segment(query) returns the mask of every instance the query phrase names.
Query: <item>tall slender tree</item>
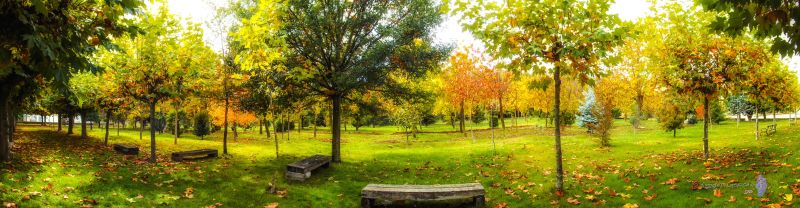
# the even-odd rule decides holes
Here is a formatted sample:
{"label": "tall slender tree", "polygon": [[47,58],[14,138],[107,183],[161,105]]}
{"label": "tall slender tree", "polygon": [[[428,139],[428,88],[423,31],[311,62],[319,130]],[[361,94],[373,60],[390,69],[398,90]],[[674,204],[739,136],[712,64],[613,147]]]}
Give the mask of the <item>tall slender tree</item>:
{"label": "tall slender tree", "polygon": [[[592,84],[595,77],[600,76],[599,63],[615,45],[619,44],[623,34],[617,16],[607,14],[610,2],[599,0],[580,1],[574,0],[509,1],[502,3],[484,1],[472,2],[458,0],[454,12],[465,16],[460,22],[479,39],[483,41],[489,50],[501,59],[509,60],[501,65],[509,70],[524,71],[531,71],[538,74],[547,74],[551,76],[554,90],[553,99],[553,114],[555,126],[556,190],[560,193],[563,189],[563,173],[561,143],[561,95],[562,75],[575,78],[583,83]],[[488,16],[497,18],[484,18]]]}

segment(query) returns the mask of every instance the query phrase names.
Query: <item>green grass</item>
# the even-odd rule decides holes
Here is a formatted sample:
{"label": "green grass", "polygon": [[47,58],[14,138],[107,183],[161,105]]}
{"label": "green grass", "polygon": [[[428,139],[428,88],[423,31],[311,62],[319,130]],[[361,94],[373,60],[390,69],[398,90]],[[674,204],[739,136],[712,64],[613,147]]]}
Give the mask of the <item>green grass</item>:
{"label": "green grass", "polygon": [[[275,140],[258,134],[257,128],[240,133],[237,141],[229,138],[229,154],[216,159],[179,163],[170,163],[168,156],[170,152],[202,148],[222,149],[221,133],[217,132],[201,140],[189,134],[184,135],[173,145],[173,135],[157,134],[159,163],[154,165],[146,162],[149,155],[149,133],[144,131],[144,139],[140,140],[138,131],[133,129],[111,130],[110,143],[137,144],[141,150],[140,156],[127,158],[116,153],[102,143],[103,130],[95,128],[87,140],[57,132],[51,127],[21,126],[15,138],[15,159],[0,170],[0,200],[7,203],[12,202],[23,207],[74,207],[86,204],[102,207],[203,207],[220,203],[225,207],[260,207],[276,201],[282,207],[358,207],[360,190],[369,183],[410,184],[435,184],[480,182],[486,187],[488,203],[491,207],[504,203],[511,207],[591,206],[600,205],[619,207],[628,204],[637,204],[641,207],[758,206],[774,203],[787,203],[782,196],[792,193],[792,185],[798,182],[798,128],[787,121],[779,121],[777,135],[758,140],[754,138],[754,123],[744,122],[738,127],[731,121],[710,127],[709,140],[713,160],[707,168],[702,161],[702,125],[695,125],[679,131],[676,137],[659,129],[657,123],[650,121],[634,133],[630,125],[623,121],[616,121],[611,148],[599,148],[595,139],[576,127],[566,127],[562,140],[564,156],[566,193],[562,198],[554,195],[555,170],[552,129],[543,127],[543,119],[518,120],[521,127],[490,131],[485,123],[476,125],[475,131],[466,134],[458,133],[448,124],[436,124],[422,129],[423,133],[406,143],[406,135],[399,133],[397,127],[363,127],[356,132],[351,126],[343,135],[342,154],[344,161],[315,174],[306,182],[288,182],[282,178],[285,165],[313,154],[330,154],[329,133],[321,128],[315,140],[310,130],[289,132],[289,139],[279,137],[280,158],[275,158]],[[702,184],[740,184],[720,188],[723,197],[715,197],[713,190],[692,190],[692,180]],[[763,199],[755,196],[755,177],[762,173],[769,182],[767,195]],[[277,179],[278,190],[287,192],[283,196],[267,193],[268,183]],[[191,198],[183,196],[188,187],[194,190]],[[674,186],[663,183],[673,178],[678,179]],[[567,202],[575,200],[581,204],[575,206]],[[652,200],[644,199],[656,194]]]}

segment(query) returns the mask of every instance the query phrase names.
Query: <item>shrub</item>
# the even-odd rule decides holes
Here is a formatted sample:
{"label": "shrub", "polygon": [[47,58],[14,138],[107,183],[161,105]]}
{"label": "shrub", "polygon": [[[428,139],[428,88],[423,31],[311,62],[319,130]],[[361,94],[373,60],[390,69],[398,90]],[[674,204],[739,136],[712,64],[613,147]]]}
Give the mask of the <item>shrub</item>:
{"label": "shrub", "polygon": [[195,115],[194,120],[193,130],[193,134],[202,138],[210,133],[210,117],[208,113],[206,112],[200,112]]}
{"label": "shrub", "polygon": [[[561,112],[560,117],[561,126],[569,126],[575,124],[577,118],[576,114],[572,113],[565,112]],[[550,123],[553,123],[554,121],[554,117],[551,115],[548,119]]]}
{"label": "shrub", "polygon": [[495,128],[499,126],[499,121],[498,117],[492,116],[491,120],[490,125],[491,128]]}
{"label": "shrub", "polygon": [[295,129],[295,125],[294,122],[275,121],[274,125],[273,126],[275,130],[275,132],[281,132],[293,130]]}
{"label": "shrub", "polygon": [[481,110],[479,108],[475,108],[474,113],[471,118],[471,121],[476,124],[480,123],[486,120],[485,113]]}

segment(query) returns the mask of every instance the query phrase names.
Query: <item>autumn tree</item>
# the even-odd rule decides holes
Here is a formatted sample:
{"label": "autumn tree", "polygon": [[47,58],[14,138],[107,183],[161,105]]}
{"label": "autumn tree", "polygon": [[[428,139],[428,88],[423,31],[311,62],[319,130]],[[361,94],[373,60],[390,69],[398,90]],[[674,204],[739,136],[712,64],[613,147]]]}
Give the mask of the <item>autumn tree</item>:
{"label": "autumn tree", "polygon": [[199,33],[199,31],[190,31],[198,29],[197,27],[184,28],[181,23],[170,14],[166,7],[162,6],[155,12],[142,15],[139,20],[140,27],[148,33],[132,37],[118,39],[123,51],[114,53],[118,56],[118,60],[125,60],[114,66],[119,76],[122,93],[146,104],[149,109],[151,148],[151,155],[150,162],[156,162],[156,145],[155,136],[157,119],[156,114],[156,107],[158,103],[175,96],[180,86],[176,81],[180,77],[189,76],[191,72],[181,63],[177,63],[173,60],[179,60],[179,51],[184,51],[183,47],[194,47],[188,42],[182,42],[183,34]]}
{"label": "autumn tree", "polygon": [[673,137],[676,137],[677,131],[678,130],[683,128],[687,113],[690,111],[689,103],[692,100],[685,99],[678,95],[674,95],[668,96],[662,98],[661,102],[659,109],[662,110],[657,111],[656,115],[661,126],[661,128],[668,132],[670,131],[673,133]]}
{"label": "autumn tree", "polygon": [[487,56],[471,46],[467,46],[459,49],[454,54],[450,56],[442,74],[442,79],[443,83],[442,90],[446,99],[451,106],[456,106],[459,123],[459,131],[464,133],[466,112],[465,109],[470,109],[487,99],[491,91],[488,86],[486,74],[490,73],[487,63]]}
{"label": "autumn tree", "polygon": [[[679,94],[687,94],[695,96],[702,101],[704,126],[703,136],[704,152],[704,158],[708,159],[708,125],[710,121],[709,112],[710,102],[716,102],[719,97],[731,90],[736,89],[736,85],[740,83],[751,69],[759,67],[763,56],[757,45],[751,44],[747,40],[709,34],[703,23],[709,19],[701,14],[688,14],[684,13],[688,19],[672,23],[669,35],[665,45],[665,59],[666,68],[660,72],[659,77],[667,87]],[[690,20],[695,17],[695,21]]]}
{"label": "autumn tree", "polygon": [[736,95],[728,96],[726,105],[729,111],[737,116],[737,128],[741,119],[741,115],[746,115],[753,112],[754,106],[750,103],[745,95]]}
{"label": "autumn tree", "polygon": [[[387,93],[403,94],[405,90],[387,75],[393,72],[404,72],[413,77],[421,77],[428,70],[434,68],[443,57],[445,51],[440,47],[431,45],[433,28],[441,21],[439,4],[428,0],[392,1],[322,1],[292,0],[279,3],[265,0],[259,2],[260,19],[254,18],[248,19],[263,27],[255,27],[267,34],[280,31],[281,36],[261,37],[257,35],[243,35],[245,48],[256,49],[254,54],[282,54],[298,64],[294,64],[285,70],[288,78],[285,82],[311,92],[316,96],[325,96],[331,101],[332,161],[341,162],[340,148],[341,138],[340,128],[342,100],[353,92],[378,90]],[[281,70],[269,67],[271,59],[266,61],[251,59],[242,67],[253,66],[266,66],[261,68],[268,70]],[[267,47],[247,47],[249,43],[259,43]],[[285,42],[286,50],[277,50],[283,48],[280,43]]]}
{"label": "autumn tree", "polygon": [[737,86],[742,93],[747,96],[754,106],[754,111],[756,118],[756,139],[759,139],[759,113],[764,112],[767,107],[778,107],[784,104],[790,104],[796,95],[794,94],[793,85],[796,85],[796,76],[793,72],[789,71],[787,66],[782,63],[775,57],[768,57],[762,67],[755,67],[750,69],[746,75],[746,77],[741,84]]}
{"label": "autumn tree", "polygon": [[76,3],[34,0],[30,1],[5,1],[0,4],[0,29],[0,84],[0,117],[0,161],[8,161],[10,157],[10,146],[17,103],[34,94],[34,85],[43,84],[49,80],[55,80],[54,85],[65,88],[71,71],[77,69],[87,70],[90,66],[89,55],[100,46],[108,46],[112,36],[117,37],[133,30],[126,21],[133,15],[139,12],[144,5],[142,1],[110,1],[92,0]]}
{"label": "autumn tree", "polygon": [[[575,78],[583,83],[593,84],[592,79],[599,76],[598,64],[607,53],[621,40],[622,32],[618,27],[619,20],[616,16],[607,14],[610,2],[597,0],[583,1],[508,1],[501,5],[496,2],[481,2],[457,1],[454,12],[465,16],[460,22],[486,45],[489,51],[498,57],[509,60],[505,65],[507,69],[521,71],[531,71],[537,74],[550,74],[553,78],[553,114],[555,127],[556,177],[556,188],[559,193],[563,190],[563,173],[561,147],[561,127],[560,106],[562,75]],[[490,16],[497,18],[484,18]]]}
{"label": "autumn tree", "polygon": [[658,81],[655,76],[660,69],[659,61],[655,53],[660,53],[659,49],[662,39],[656,24],[658,20],[653,17],[645,17],[633,23],[632,32],[634,36],[626,38],[624,42],[618,47],[619,61],[614,67],[621,73],[615,74],[624,78],[625,86],[629,94],[623,96],[631,99],[634,105],[632,111],[628,111],[627,108],[621,108],[630,115],[634,130],[640,128],[641,122],[645,118],[644,114],[648,107],[648,104],[658,104],[656,89],[658,86]]}
{"label": "autumn tree", "polygon": [[69,89],[70,95],[68,98],[71,104],[76,107],[81,117],[81,138],[85,139],[87,136],[87,128],[86,123],[88,119],[87,113],[95,108],[96,101],[98,100],[101,95],[99,94],[100,82],[99,78],[94,74],[90,72],[78,72],[73,74],[69,82]]}
{"label": "autumn tree", "polygon": [[626,96],[631,94],[628,82],[620,72],[610,72],[608,76],[605,76],[599,79],[594,87],[596,104],[592,110],[592,112],[597,118],[597,122],[594,127],[594,133],[599,139],[601,146],[606,147],[610,146],[610,135],[614,120],[614,110],[624,106],[628,106],[633,101]]}

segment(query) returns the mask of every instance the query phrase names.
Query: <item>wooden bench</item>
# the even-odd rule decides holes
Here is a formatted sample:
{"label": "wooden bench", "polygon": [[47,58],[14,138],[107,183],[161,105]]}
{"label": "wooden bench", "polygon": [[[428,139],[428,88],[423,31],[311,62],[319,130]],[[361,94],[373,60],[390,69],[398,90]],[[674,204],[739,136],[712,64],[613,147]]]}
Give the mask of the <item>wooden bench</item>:
{"label": "wooden bench", "polygon": [[311,177],[311,172],[321,167],[326,168],[330,167],[331,157],[319,155],[315,155],[310,157],[309,157],[291,164],[287,164],[286,174],[286,178],[290,180],[303,181]]}
{"label": "wooden bench", "polygon": [[369,184],[362,190],[361,197],[361,207],[366,208],[376,206],[376,199],[380,199],[394,201],[408,200],[417,201],[433,201],[444,200],[463,199],[472,198],[472,204],[476,207],[483,207],[485,204],[485,191],[483,187],[480,183],[469,183],[465,184],[431,185],[398,185],[376,184]]}
{"label": "wooden bench", "polygon": [[198,159],[216,157],[218,156],[218,151],[214,149],[198,149],[200,150],[195,150],[180,152],[176,152],[171,154],[172,160],[178,162],[180,162],[186,159]]}
{"label": "wooden bench", "polygon": [[139,149],[137,146],[121,144],[115,144],[113,147],[114,150],[121,153],[125,155],[138,155],[139,153]]}
{"label": "wooden bench", "polygon": [[762,134],[766,136],[770,136],[776,133],[776,124],[771,124],[773,125],[769,125],[764,129],[762,130]]}

